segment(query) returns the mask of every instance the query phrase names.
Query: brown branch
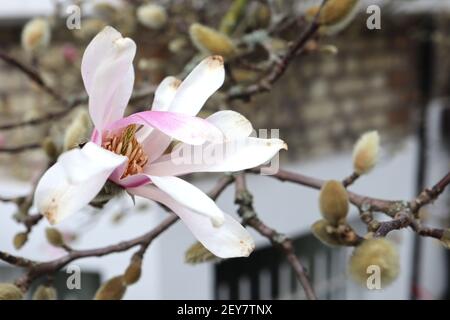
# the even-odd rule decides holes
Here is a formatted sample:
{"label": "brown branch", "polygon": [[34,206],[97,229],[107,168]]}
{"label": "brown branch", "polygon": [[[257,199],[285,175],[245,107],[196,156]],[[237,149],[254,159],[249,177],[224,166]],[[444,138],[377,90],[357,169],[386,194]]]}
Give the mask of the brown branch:
{"label": "brown branch", "polygon": [[306,297],[310,300],[316,300],[317,298],[313,288],[309,280],[306,270],[296,255],[292,240],[286,236],[278,232],[274,229],[264,224],[258,217],[253,208],[253,199],[246,186],[245,176],[243,173],[237,175],[235,183],[236,189],[235,201],[239,206],[238,214],[243,218],[245,224],[252,227],[260,234],[268,239],[273,245],[281,250],[285,254],[287,259],[294,271],[300,283],[305,291]]}
{"label": "brown branch", "polygon": [[0,50],[0,59],[6,63],[17,69],[27,76],[30,80],[36,84],[44,91],[58,101],[65,103],[67,101],[63,97],[47,84],[39,74],[38,72],[31,67],[26,65],[14,58],[9,55],[4,51]]}
{"label": "brown branch", "polygon": [[419,194],[416,198],[412,200],[410,205],[411,209],[414,213],[419,211],[418,210],[422,207],[430,203],[434,200],[438,198],[439,196],[444,190],[450,182],[450,171],[443,178],[430,189],[426,189]]}
{"label": "brown branch", "polygon": [[360,176],[358,173],[355,172],[343,180],[343,182],[342,182],[345,187],[348,187],[354,183]]}

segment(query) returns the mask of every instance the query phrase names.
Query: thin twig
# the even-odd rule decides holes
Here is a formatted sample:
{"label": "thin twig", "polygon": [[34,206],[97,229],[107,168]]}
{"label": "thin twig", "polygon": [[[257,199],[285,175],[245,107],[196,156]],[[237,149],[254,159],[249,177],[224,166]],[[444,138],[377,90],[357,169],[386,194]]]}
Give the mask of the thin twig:
{"label": "thin twig", "polygon": [[252,227],[260,234],[268,239],[273,245],[281,250],[285,254],[287,259],[294,271],[300,283],[305,291],[306,297],[310,300],[316,300],[317,298],[312,285],[311,284],[308,277],[307,272],[295,253],[295,250],[291,239],[272,228],[264,224],[258,217],[253,208],[252,197],[247,188],[244,173],[237,175],[235,180],[236,192],[235,201],[239,206],[238,212],[243,219],[245,224]]}

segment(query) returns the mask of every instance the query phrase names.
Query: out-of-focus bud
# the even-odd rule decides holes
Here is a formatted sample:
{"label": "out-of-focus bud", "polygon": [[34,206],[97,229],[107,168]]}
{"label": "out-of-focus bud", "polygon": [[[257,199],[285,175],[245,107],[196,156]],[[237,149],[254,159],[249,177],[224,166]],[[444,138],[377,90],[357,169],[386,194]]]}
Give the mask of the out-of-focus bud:
{"label": "out-of-focus bud", "polygon": [[444,232],[444,233],[440,240],[443,246],[447,248],[448,249],[450,249],[450,229],[446,229]]}
{"label": "out-of-focus bud", "polygon": [[47,20],[40,18],[36,18],[26,23],[22,31],[21,40],[22,46],[26,51],[31,52],[36,52],[40,51],[44,49],[49,45],[51,38],[51,30],[49,22]]}
{"label": "out-of-focus bud", "polygon": [[185,254],[185,262],[191,264],[196,264],[211,261],[218,260],[219,258],[214,255],[208,250],[199,242],[195,242],[192,246],[188,248]]}
{"label": "out-of-focus bud", "polygon": [[46,238],[49,243],[54,246],[59,247],[63,246],[64,244],[64,240],[62,235],[59,230],[58,230],[54,228],[47,228],[46,231]]}
{"label": "out-of-focus bud", "polygon": [[326,220],[335,225],[341,222],[345,221],[349,208],[349,200],[347,191],[343,185],[340,181],[330,180],[325,182],[321,189],[319,197],[319,204],[322,215]]}
{"label": "out-of-focus bud", "polygon": [[375,268],[379,268],[380,274],[380,281],[382,286],[388,285],[395,280],[399,273],[399,255],[394,245],[389,240],[382,238],[375,238],[366,240],[354,250],[349,262],[349,271],[353,279],[358,283],[366,287],[370,273],[368,273],[369,267]]}
{"label": "out-of-focus bud", "polygon": [[[320,13],[318,20],[321,26],[320,32],[324,34],[333,35],[345,29],[354,19],[358,11],[359,0],[329,0],[323,7]],[[308,9],[306,13],[306,17],[310,20],[314,19],[319,10],[319,6],[315,6]]]}
{"label": "out-of-focus bud", "polygon": [[314,236],[324,244],[332,247],[341,245],[341,240],[337,237],[336,233],[333,233],[329,232],[330,227],[332,227],[328,221],[323,219],[315,222],[311,227],[312,232]]}
{"label": "out-of-focus bud", "polygon": [[74,29],[73,32],[74,36],[79,39],[83,41],[87,41],[90,40],[98,34],[107,25],[103,20],[95,18],[90,18],[82,21],[82,27],[79,29]]}
{"label": "out-of-focus bud", "polygon": [[36,290],[33,295],[32,298],[34,300],[56,300],[57,298],[57,293],[55,288],[50,286],[40,285]]}
{"label": "out-of-focus bud", "polygon": [[23,299],[23,292],[15,285],[11,283],[0,283],[0,300],[19,300]]}
{"label": "out-of-focus bud", "polygon": [[108,21],[113,21],[117,13],[117,8],[113,5],[110,3],[106,1],[102,2],[99,2],[94,4],[94,8],[93,8],[96,15],[98,16],[102,19]]}
{"label": "out-of-focus bud", "polygon": [[247,23],[249,28],[256,29],[263,29],[268,27],[270,23],[271,17],[271,13],[270,9],[267,4],[258,2],[254,2],[249,6],[248,15],[248,19]]}
{"label": "out-of-focus bud", "polygon": [[173,53],[178,53],[182,51],[186,46],[188,42],[187,42],[186,38],[180,37],[178,37],[169,42],[168,46],[169,50]]}
{"label": "out-of-focus bud", "polygon": [[53,140],[51,137],[45,137],[42,143],[42,147],[49,159],[51,159],[55,160],[57,157],[59,153],[58,154],[58,149]]}
{"label": "out-of-focus bud", "polygon": [[20,232],[15,235],[13,239],[13,244],[16,250],[18,250],[22,248],[24,246],[28,239],[28,234],[25,232]]}
{"label": "out-of-focus bud", "polygon": [[126,291],[126,286],[124,281],[123,276],[117,276],[112,278],[103,284],[97,291],[94,298],[96,300],[121,300],[124,295]]}
{"label": "out-of-focus bud", "polygon": [[67,129],[65,133],[63,146],[63,150],[66,151],[76,147],[81,143],[88,141],[90,130],[91,130],[90,119],[89,115],[86,109],[81,109],[75,117]]}
{"label": "out-of-focus bud", "polygon": [[327,54],[334,55],[338,54],[338,50],[339,51],[337,47],[333,45],[324,45],[320,47],[320,51]]}
{"label": "out-of-focus bud", "polygon": [[206,54],[220,55],[227,59],[231,57],[236,53],[236,49],[231,39],[226,35],[216,30],[198,23],[195,23],[190,26],[189,32],[192,43],[196,46],[198,50]]}
{"label": "out-of-focus bud", "polygon": [[377,131],[372,131],[366,133],[362,135],[355,145],[353,151],[353,162],[354,172],[360,175],[366,174],[373,169],[377,162],[379,154],[379,146],[380,140],[379,135]]}
{"label": "out-of-focus bud", "polygon": [[151,29],[156,29],[156,30],[160,29],[166,25],[168,18],[166,10],[163,6],[155,4],[142,4],[137,10],[137,17],[139,22],[143,25]]}
{"label": "out-of-focus bud", "polygon": [[133,257],[130,264],[126,270],[124,274],[123,279],[126,285],[130,285],[135,283],[139,280],[141,276],[142,266],[142,258],[138,256],[134,256],[136,257]]}

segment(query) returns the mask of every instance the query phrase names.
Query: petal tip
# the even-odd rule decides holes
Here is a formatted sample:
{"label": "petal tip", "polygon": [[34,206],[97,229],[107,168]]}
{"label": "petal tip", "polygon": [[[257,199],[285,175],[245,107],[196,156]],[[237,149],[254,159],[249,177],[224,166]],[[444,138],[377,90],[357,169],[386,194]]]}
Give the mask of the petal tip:
{"label": "petal tip", "polygon": [[218,55],[214,55],[207,58],[206,57],[206,62],[209,68],[213,69],[223,67],[224,63],[224,60],[222,56]]}

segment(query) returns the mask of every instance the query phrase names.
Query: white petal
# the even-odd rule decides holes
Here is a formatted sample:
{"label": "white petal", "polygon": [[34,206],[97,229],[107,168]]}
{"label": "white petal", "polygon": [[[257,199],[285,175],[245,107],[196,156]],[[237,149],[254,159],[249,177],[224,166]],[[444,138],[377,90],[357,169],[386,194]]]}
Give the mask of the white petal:
{"label": "white petal", "polygon": [[97,195],[110,175],[126,158],[119,156],[112,156],[104,154],[104,152],[111,153],[105,150],[100,151],[101,148],[92,143],[88,143],[83,149],[75,149],[68,152],[61,156],[53,166],[47,170],[38,183],[34,197],[34,204],[40,212],[48,219],[51,224],[57,223],[83,208]]}
{"label": "white petal", "polygon": [[148,166],[145,170],[146,174],[161,176],[167,176],[180,175],[195,172],[232,172],[239,171],[259,166],[270,160],[282,149],[287,149],[287,145],[281,139],[262,139],[251,137],[230,141],[223,144],[213,144],[198,146],[191,146],[183,144],[174,148],[171,154],[164,157]]}
{"label": "white petal", "polygon": [[132,91],[134,80],[134,71],[132,62],[136,52],[136,45],[133,40],[121,37],[120,33],[110,27],[106,27],[103,31],[98,34],[91,42],[84,54],[82,64],[82,73],[84,84],[89,96],[89,111],[96,128],[100,131],[106,126],[116,120],[120,119],[123,115]]}
{"label": "white petal", "polygon": [[155,185],[169,195],[175,200],[190,209],[211,219],[213,225],[217,227],[223,224],[224,220],[224,214],[217,206],[214,201],[198,188],[191,184],[179,178],[170,176],[162,177],[150,176],[150,177]]}
{"label": "white petal", "polygon": [[181,84],[179,87],[171,105],[169,111],[183,113],[195,116],[201,109],[208,98],[221,87],[225,78],[225,74],[222,57],[218,56],[212,56],[205,59],[197,65]]}
{"label": "white petal", "polygon": [[106,170],[115,169],[128,159],[124,156],[118,155],[103,148],[91,142],[86,143],[82,149],[75,149],[65,152],[59,157],[58,161],[62,166],[66,173],[69,182],[75,184],[89,180],[93,176]]}
{"label": "white petal", "polygon": [[[152,106],[152,111],[168,111],[171,103],[181,82],[180,80],[172,76],[168,76],[159,84],[156,90]],[[165,147],[162,151],[154,150],[154,153],[164,152],[164,151],[170,143],[171,139],[165,135],[159,132],[155,132],[153,128],[149,127],[143,127],[137,132],[136,136],[139,141],[143,141],[153,132],[157,135],[152,137],[152,139],[160,140],[162,136],[166,137],[167,142]],[[153,154],[151,157],[156,158]],[[153,161],[150,158],[149,161]]]}
{"label": "white petal", "polygon": [[253,129],[252,125],[249,120],[239,113],[231,110],[226,110],[222,111],[219,111],[206,118],[207,121],[213,124],[220,129],[228,140],[232,140],[240,138],[248,137],[252,133]]}
{"label": "white petal", "polygon": [[246,257],[254,250],[255,246],[254,241],[246,229],[229,215],[225,213],[225,220],[222,226],[218,227],[212,226],[210,219],[204,216],[194,213],[189,209],[178,203],[172,198],[161,190],[151,186],[146,186],[128,190],[132,193],[139,196],[148,198],[163,204],[169,208],[180,217],[196,238],[210,251],[215,255],[221,258]]}
{"label": "white petal", "polygon": [[180,80],[172,76],[167,76],[169,77],[164,78],[155,91],[155,95],[151,110],[155,111],[168,111],[171,104],[179,86],[180,86],[181,82]]}

